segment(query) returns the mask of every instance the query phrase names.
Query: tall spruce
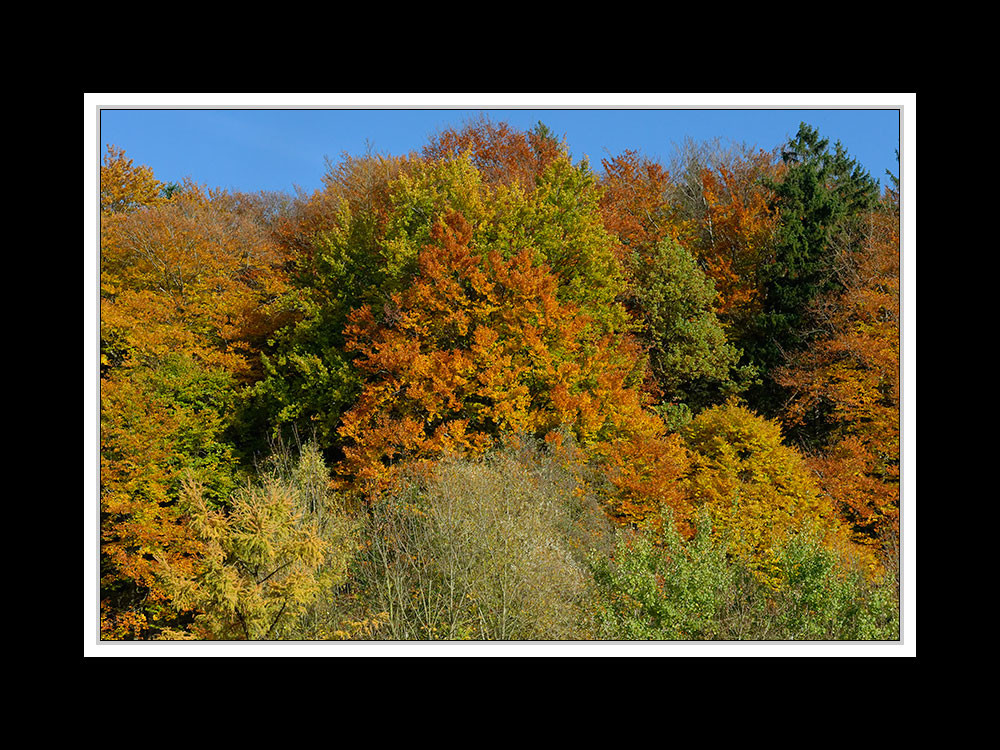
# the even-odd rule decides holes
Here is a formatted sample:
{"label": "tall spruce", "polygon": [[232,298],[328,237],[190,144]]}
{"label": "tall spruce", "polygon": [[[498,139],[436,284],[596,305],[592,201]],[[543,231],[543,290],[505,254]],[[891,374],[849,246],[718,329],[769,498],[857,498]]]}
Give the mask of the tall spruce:
{"label": "tall spruce", "polygon": [[773,262],[765,269],[763,309],[748,340],[742,343],[750,361],[763,375],[762,382],[750,396],[756,407],[767,415],[776,415],[784,400],[784,393],[769,374],[792,353],[808,345],[812,335],[809,316],[810,305],[818,296],[842,289],[836,273],[837,259],[845,252],[852,252],[858,222],[879,200],[878,184],[846,151],[838,140],[831,152],[828,139],[820,137],[820,131],[802,122],[796,136],[782,150],[781,156],[785,167],[781,178],[767,182],[775,196],[772,208],[778,213]]}

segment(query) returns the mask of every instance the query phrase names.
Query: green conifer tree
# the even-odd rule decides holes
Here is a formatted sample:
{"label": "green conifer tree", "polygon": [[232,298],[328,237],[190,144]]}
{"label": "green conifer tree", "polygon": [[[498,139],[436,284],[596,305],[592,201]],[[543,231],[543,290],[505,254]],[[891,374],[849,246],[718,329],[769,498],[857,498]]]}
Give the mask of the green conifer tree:
{"label": "green conifer tree", "polygon": [[748,396],[763,413],[775,416],[783,400],[781,391],[768,374],[784,362],[787,355],[806,346],[810,339],[809,306],[818,296],[841,289],[836,273],[838,253],[852,251],[855,225],[861,216],[873,208],[878,200],[878,184],[846,151],[839,141],[830,151],[828,139],[821,137],[818,130],[802,122],[797,133],[781,152],[786,169],[781,179],[768,183],[776,195],[773,207],[780,218],[775,240],[775,259],[765,270],[764,307],[748,340],[742,343],[750,364],[755,365],[763,375],[763,383]]}

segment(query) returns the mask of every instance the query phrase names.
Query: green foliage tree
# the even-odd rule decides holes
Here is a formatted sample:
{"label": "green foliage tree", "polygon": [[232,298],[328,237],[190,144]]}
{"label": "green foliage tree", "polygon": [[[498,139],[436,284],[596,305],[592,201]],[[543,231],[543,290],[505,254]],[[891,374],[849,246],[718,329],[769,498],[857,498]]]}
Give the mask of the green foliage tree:
{"label": "green foliage tree", "polygon": [[624,290],[623,270],[615,255],[613,238],[605,228],[600,207],[602,188],[586,161],[574,166],[566,157],[554,161],[541,176],[525,219],[530,241],[539,254],[539,259],[550,267],[560,280],[560,298],[579,305],[584,312],[592,317],[602,332],[621,331],[626,328],[627,318],[619,300]]}
{"label": "green foliage tree", "polygon": [[269,339],[262,351],[263,376],[254,386],[242,414],[241,432],[245,438],[292,431],[312,435],[325,451],[335,447],[340,416],[356,399],[361,383],[345,348],[344,331],[350,311],[367,303],[380,310],[412,270],[412,259],[395,255],[395,249],[385,238],[391,213],[390,190],[405,169],[405,161],[369,153],[361,157],[345,157],[340,164],[329,163],[324,189],[296,202],[278,224],[277,235],[293,265],[293,287],[281,300],[292,320]]}
{"label": "green foliage tree", "polygon": [[716,298],[715,286],[700,268],[694,258],[676,241],[665,239],[646,253],[646,262],[635,266],[635,296],[643,318],[645,339],[649,346],[652,371],[669,404],[675,409],[685,406],[692,410],[698,410],[736,391],[739,387],[734,378],[740,352],[728,342],[724,331],[713,309]]}
{"label": "green foliage tree", "polygon": [[775,549],[775,586],[762,582],[745,560],[729,556],[727,539],[714,534],[710,514],[701,512],[697,533],[691,540],[669,530],[675,527],[668,511],[661,526],[667,533],[632,530],[619,532],[611,556],[595,556],[591,564],[596,590],[597,637],[606,640],[835,641],[839,640],[894,641],[900,638],[898,577],[891,574],[872,580],[855,560],[827,547],[822,534],[808,525]]}
{"label": "green foliage tree", "polygon": [[723,599],[733,580],[734,568],[728,564],[725,547],[712,540],[710,516],[703,511],[694,539],[686,541],[678,531],[672,512],[666,508],[656,536],[644,530],[629,530],[619,533],[612,556],[592,558],[591,565],[598,596],[597,615],[599,638],[613,640],[702,640],[715,638],[721,634],[717,613],[722,609]]}

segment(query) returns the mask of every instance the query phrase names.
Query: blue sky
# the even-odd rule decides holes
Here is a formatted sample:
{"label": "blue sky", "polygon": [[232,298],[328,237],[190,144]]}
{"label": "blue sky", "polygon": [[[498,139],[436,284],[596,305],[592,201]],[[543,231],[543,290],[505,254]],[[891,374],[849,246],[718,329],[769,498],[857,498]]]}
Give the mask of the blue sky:
{"label": "blue sky", "polygon": [[[754,99],[734,98],[731,106],[724,98],[675,110],[669,98],[609,105],[598,98],[572,108],[547,108],[530,104],[514,107],[453,108],[452,104],[424,109],[420,99],[361,105],[348,109],[295,109],[282,98],[250,97],[242,109],[213,107],[213,102],[199,97],[172,99],[163,104],[121,95],[107,95],[99,110],[98,151],[111,142],[137,163],[150,166],[159,180],[179,182],[187,176],[206,186],[248,191],[273,190],[293,192],[297,186],[310,192],[320,186],[327,156],[336,163],[343,153],[361,155],[369,142],[377,152],[397,155],[420,149],[441,129],[462,124],[482,112],[495,121],[505,121],[524,131],[541,121],[566,140],[575,160],[587,156],[598,171],[601,159],[631,148],[666,164],[683,140],[707,141],[716,138],[768,149],[778,146],[795,134],[801,121],[809,122],[833,143],[840,139],[851,156],[885,185],[885,170],[900,174],[894,151],[900,147],[900,99],[879,101],[862,97],[818,104],[801,109],[754,104]],[[308,106],[352,106],[342,101],[318,99]]]}

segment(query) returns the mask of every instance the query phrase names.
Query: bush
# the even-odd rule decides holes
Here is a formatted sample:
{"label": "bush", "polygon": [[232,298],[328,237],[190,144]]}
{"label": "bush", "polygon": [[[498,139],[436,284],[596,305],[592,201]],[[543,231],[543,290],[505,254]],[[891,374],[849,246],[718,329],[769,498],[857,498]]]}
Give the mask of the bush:
{"label": "bush", "polygon": [[422,475],[414,474],[394,493],[369,507],[363,535],[364,549],[353,568],[352,582],[362,607],[354,622],[377,622],[381,626],[365,635],[396,640],[543,640],[587,638],[589,576],[584,560],[599,545],[604,533],[604,517],[571,468],[552,455],[524,446],[494,452],[476,459],[446,458]]}
{"label": "bush", "polygon": [[784,638],[800,640],[897,640],[899,636],[898,582],[892,574],[870,581],[861,562],[853,558],[844,558],[823,545],[818,533],[807,531],[794,537],[781,551],[778,562],[784,584],[776,599],[776,607]]}
{"label": "bush", "polygon": [[807,528],[776,550],[772,577],[764,582],[751,562],[726,552],[730,542],[713,534],[710,516],[703,509],[695,538],[687,542],[676,531],[669,513],[665,513],[662,540],[649,529],[620,532],[611,558],[595,557],[591,565],[598,594],[599,638],[610,640],[719,640],[754,641],[807,640],[895,640],[899,638],[898,582],[892,575],[873,582],[865,575],[861,563],[823,546],[821,533]]}
{"label": "bush", "polygon": [[722,596],[733,585],[734,569],[727,564],[725,548],[713,542],[708,515],[703,514],[693,541],[685,542],[675,526],[672,512],[668,509],[663,512],[661,532],[653,533],[651,528],[620,531],[612,557],[595,557],[592,561],[592,571],[599,593],[598,617],[600,638],[614,640],[701,640],[715,637],[720,632],[716,614],[723,606]]}

